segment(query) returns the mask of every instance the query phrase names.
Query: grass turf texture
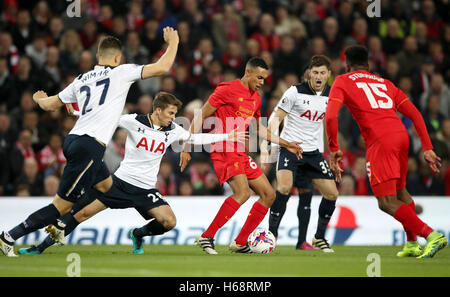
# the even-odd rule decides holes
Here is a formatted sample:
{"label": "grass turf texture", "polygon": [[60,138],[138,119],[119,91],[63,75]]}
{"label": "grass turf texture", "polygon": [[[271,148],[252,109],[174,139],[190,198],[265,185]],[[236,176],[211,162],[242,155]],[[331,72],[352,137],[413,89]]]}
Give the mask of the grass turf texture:
{"label": "grass turf texture", "polygon": [[[130,246],[122,245],[110,246],[106,245],[98,246],[69,245],[60,247],[55,246],[50,248],[41,255],[21,255],[17,258],[7,258],[0,255],[0,276],[67,276],[66,271],[71,262],[66,259],[70,253],[78,253],[81,259],[81,276],[122,276],[129,277],[133,276],[190,277],[285,277],[308,276],[367,276],[366,271],[368,266],[373,263],[373,259],[367,260],[368,254],[377,253],[380,257],[381,277],[408,276],[450,276],[450,248],[444,248],[433,259],[397,258],[396,253],[402,248],[397,246],[333,246],[335,254],[328,254],[318,251],[296,251],[293,246],[278,246],[273,253],[268,255],[254,254],[231,254],[228,250],[228,246],[216,246],[219,255],[206,255],[199,247],[186,245],[144,245],[145,255],[132,255]],[[21,246],[16,246],[16,252]]]}

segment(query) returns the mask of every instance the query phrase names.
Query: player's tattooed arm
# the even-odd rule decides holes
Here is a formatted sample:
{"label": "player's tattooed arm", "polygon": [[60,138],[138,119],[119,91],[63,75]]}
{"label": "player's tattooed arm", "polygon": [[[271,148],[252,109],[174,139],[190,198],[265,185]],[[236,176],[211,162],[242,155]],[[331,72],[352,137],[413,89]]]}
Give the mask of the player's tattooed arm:
{"label": "player's tattooed arm", "polygon": [[51,96],[49,98],[45,91],[40,90],[40,91],[35,92],[33,95],[33,99],[40,107],[41,108],[46,111],[54,111],[63,106],[64,104],[57,95]]}
{"label": "player's tattooed arm", "polygon": [[[201,128],[205,119],[206,118],[212,115],[213,115],[216,110],[217,109],[208,102],[206,102],[202,108],[200,113],[196,114],[192,122],[189,130],[191,134],[194,134],[198,132]],[[180,160],[179,167],[180,165],[180,170],[182,173],[190,161],[191,160],[191,156],[190,155],[186,150],[186,146],[187,144],[185,142],[183,149],[183,150],[180,154]]]}
{"label": "player's tattooed arm", "polygon": [[282,138],[277,136],[272,133],[268,133],[268,129],[263,125],[260,123],[261,119],[257,121],[258,129],[258,135],[264,139],[268,141],[273,142],[287,149],[296,155],[299,160],[300,158],[301,160],[303,151],[300,145],[303,142],[289,142]]}
{"label": "player's tattooed arm", "polygon": [[[279,107],[275,112],[270,118],[268,123],[267,132],[269,134],[278,134],[274,132],[278,130],[280,125],[287,113]],[[268,147],[268,141],[265,139],[262,140],[260,150],[261,148],[261,162],[264,163],[271,163],[270,161]]]}

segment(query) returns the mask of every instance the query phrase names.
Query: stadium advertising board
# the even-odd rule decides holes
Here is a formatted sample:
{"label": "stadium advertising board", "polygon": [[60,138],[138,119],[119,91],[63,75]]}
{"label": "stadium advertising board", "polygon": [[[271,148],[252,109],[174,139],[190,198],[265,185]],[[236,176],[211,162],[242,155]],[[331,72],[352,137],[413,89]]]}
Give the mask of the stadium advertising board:
{"label": "stadium advertising board", "polygon": [[[326,236],[331,244],[358,245],[403,245],[405,240],[404,232],[400,224],[388,215],[379,210],[376,199],[372,197],[340,197],[337,202],[337,208],[331,220]],[[193,244],[195,237],[202,233],[212,219],[211,215],[216,213],[225,197],[166,197],[177,217],[177,226],[168,233],[158,236],[145,238],[145,243],[164,244]],[[145,221],[134,209],[116,210],[108,209],[80,225],[67,239],[69,244],[132,244],[127,234],[131,228],[143,225]],[[0,203],[0,224],[4,230],[8,230],[35,210],[51,202],[51,198],[1,198]],[[447,213],[450,208],[450,197],[421,197],[415,199],[417,205],[423,209],[419,216],[433,228],[445,235],[450,237],[450,221]],[[280,225],[278,241],[278,245],[295,245],[297,241],[298,225],[297,213],[298,197],[291,197],[288,203],[286,213]],[[228,245],[237,235],[252,205],[256,201],[257,197],[253,197],[241,207],[233,217],[216,235],[216,244],[223,244]],[[317,211],[320,201],[320,196],[314,196],[311,206],[312,212],[307,237],[308,242],[313,237],[317,222]],[[43,239],[47,235],[41,230],[26,236],[18,240],[17,244],[32,244]],[[268,228],[268,213],[260,226]]]}

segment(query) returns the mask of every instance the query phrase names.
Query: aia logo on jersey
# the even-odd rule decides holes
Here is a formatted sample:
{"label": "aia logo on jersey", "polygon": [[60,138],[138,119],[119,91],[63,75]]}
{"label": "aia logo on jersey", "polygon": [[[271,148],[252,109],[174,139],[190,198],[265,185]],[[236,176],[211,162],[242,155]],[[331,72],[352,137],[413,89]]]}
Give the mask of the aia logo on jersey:
{"label": "aia logo on jersey", "polygon": [[142,137],[140,141],[138,143],[136,147],[136,148],[140,148],[141,147],[147,151],[155,153],[160,152],[161,152],[162,155],[165,151],[166,147],[164,142],[160,142],[157,146],[154,139],[152,140],[151,141],[150,146],[148,145],[149,141],[144,137]]}
{"label": "aia logo on jersey", "polygon": [[302,114],[300,116],[301,118],[304,117],[311,121],[319,121],[324,119],[325,117],[325,112],[323,112],[315,111],[313,115],[311,110],[307,110]]}

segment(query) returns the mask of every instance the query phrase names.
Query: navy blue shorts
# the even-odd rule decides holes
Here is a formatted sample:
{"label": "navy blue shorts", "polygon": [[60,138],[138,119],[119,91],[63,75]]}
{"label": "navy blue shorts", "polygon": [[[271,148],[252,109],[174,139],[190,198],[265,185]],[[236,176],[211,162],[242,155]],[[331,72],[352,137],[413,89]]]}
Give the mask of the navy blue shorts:
{"label": "navy blue shorts", "polygon": [[148,190],[137,187],[126,182],[113,175],[113,184],[110,190],[96,198],[108,207],[113,209],[134,208],[147,220],[153,217],[148,215],[148,211],[153,208],[163,205],[169,205],[157,189],[150,189]]}
{"label": "navy blue shorts", "polygon": [[71,134],[66,137],[63,146],[63,153],[67,160],[67,163],[64,169],[57,193],[61,198],[70,202],[74,203],[89,189],[94,185],[110,176],[109,170],[107,168],[102,159],[105,151],[105,147],[93,137],[86,135],[81,136]]}
{"label": "navy blue shorts", "polygon": [[295,154],[282,147],[280,151],[277,168],[277,170],[289,170],[293,172],[294,182],[296,187],[306,189],[313,189],[311,179],[335,179],[330,169],[328,163],[324,159],[322,154],[318,150],[311,152],[304,152],[302,155],[302,159],[298,160]]}

